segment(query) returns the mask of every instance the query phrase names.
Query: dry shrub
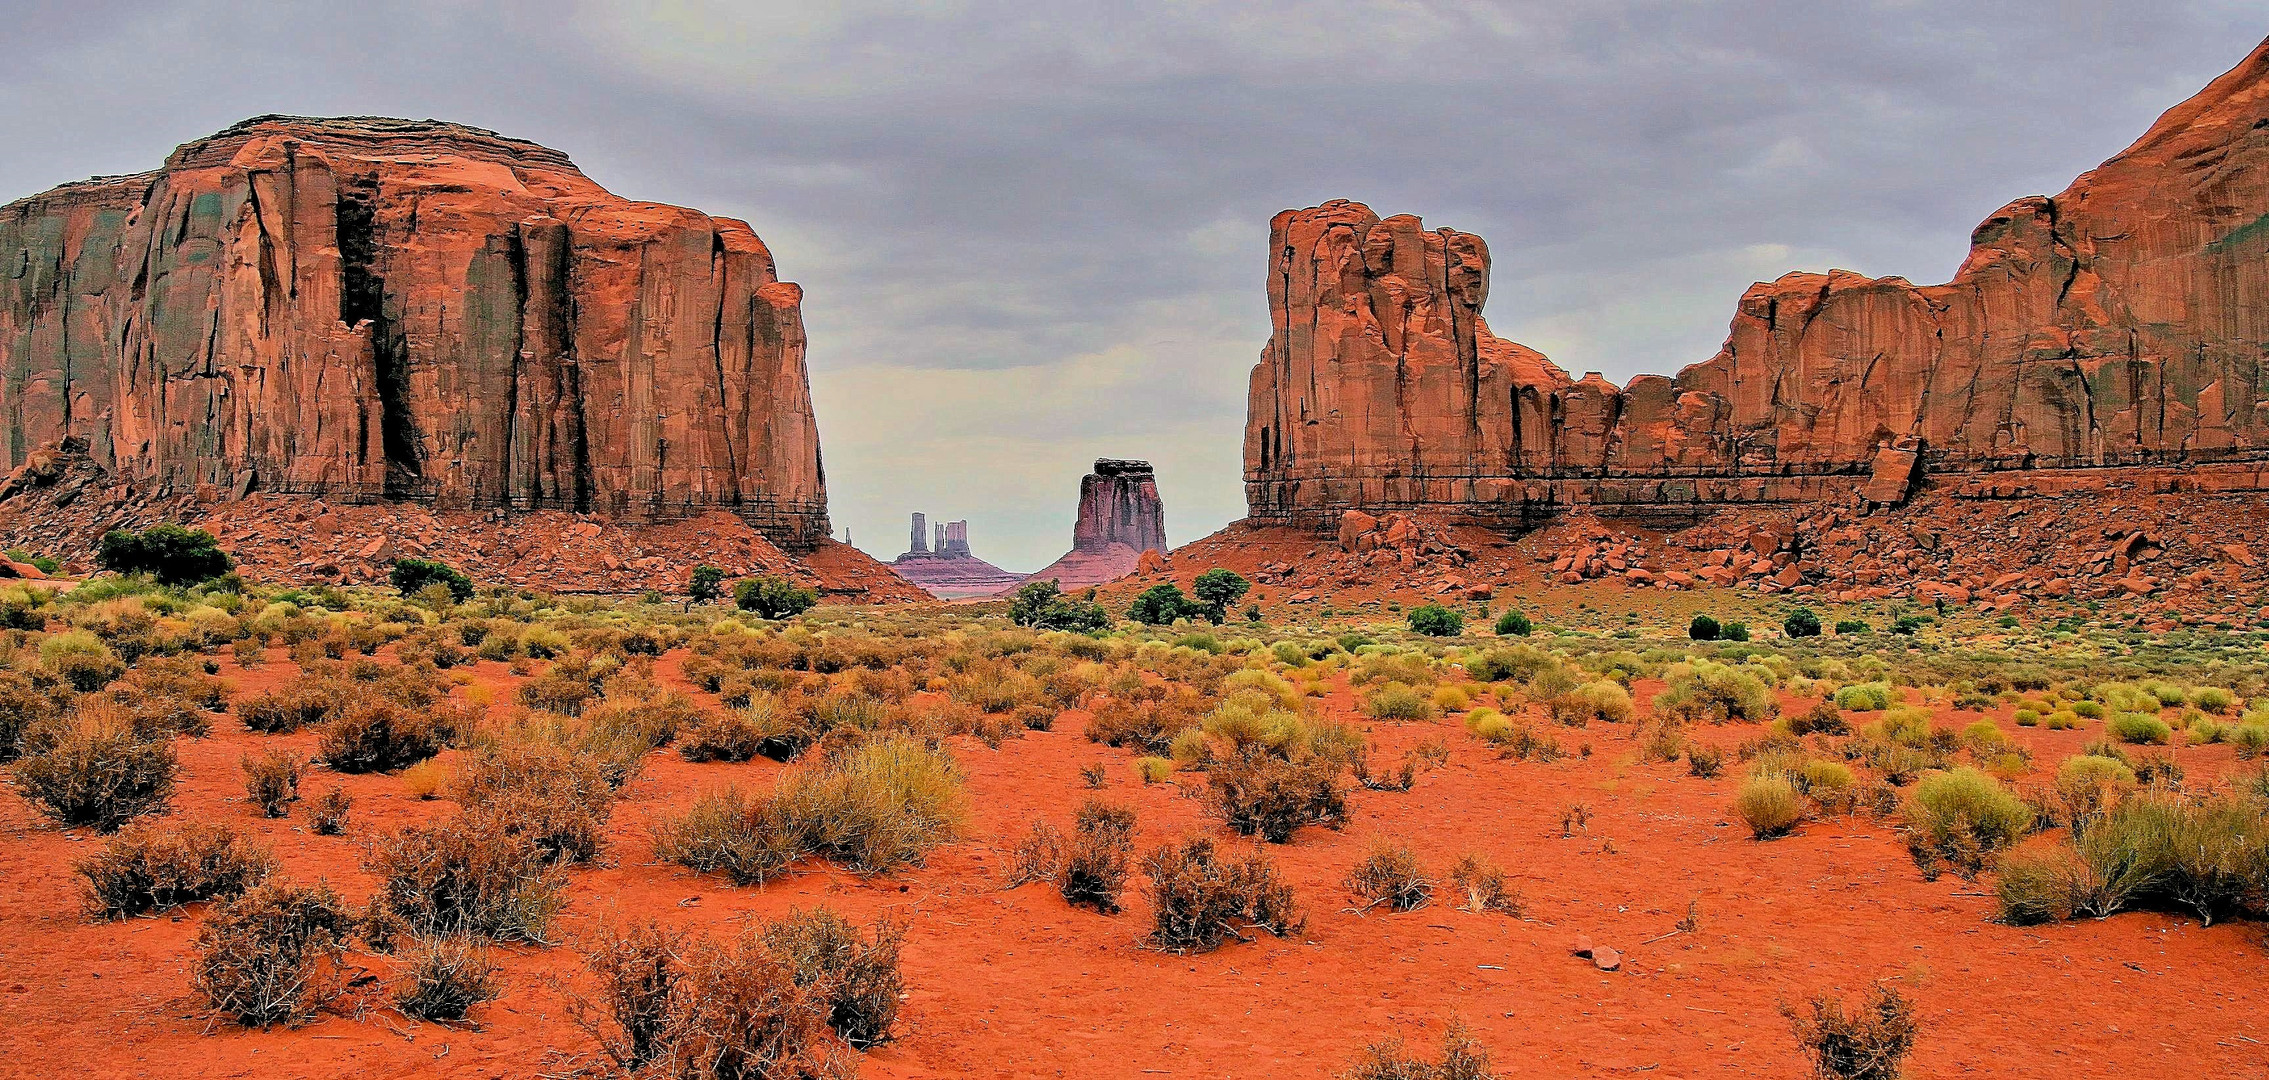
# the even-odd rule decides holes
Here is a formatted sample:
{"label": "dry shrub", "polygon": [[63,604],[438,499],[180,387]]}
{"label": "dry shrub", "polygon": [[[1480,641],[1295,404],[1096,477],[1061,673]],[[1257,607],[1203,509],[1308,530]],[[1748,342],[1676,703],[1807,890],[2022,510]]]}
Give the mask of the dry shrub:
{"label": "dry shrub", "polygon": [[847,1080],[856,1074],[857,1059],[845,1046],[869,1047],[889,1038],[903,989],[897,958],[903,929],[885,922],[868,935],[823,909],[801,913],[725,942],[687,936],[652,924],[602,932],[584,954],[598,985],[596,1000],[571,994],[570,1013],[623,1073],[695,1080]]}
{"label": "dry shrub", "polygon": [[324,681],[306,676],[300,676],[272,689],[253,696],[239,705],[237,711],[240,720],[251,730],[271,734],[284,734],[320,724],[329,718],[336,704],[332,687]]}
{"label": "dry shrub", "polygon": [[2227,794],[2191,799],[2168,793],[2146,791],[2124,799],[2073,837],[2071,847],[2016,852],[2002,859],[1996,890],[2004,920],[2020,924],[2087,916],[2100,917],[2138,906],[2159,905],[2192,911],[2207,923],[2232,912],[2260,911],[2269,900],[2269,829],[2264,828],[2264,806],[2258,795]]}
{"label": "dry shrub", "polygon": [[284,750],[270,750],[257,757],[246,755],[241,758],[240,764],[245,777],[245,787],[248,801],[259,807],[265,816],[275,818],[287,816],[289,804],[297,799],[302,766],[299,756]]}
{"label": "dry shrub", "polygon": [[310,829],[317,835],[343,835],[346,831],[352,800],[340,788],[332,787],[309,803],[307,817]]}
{"label": "dry shrub", "polygon": [[826,907],[808,911],[797,911],[765,928],[759,937],[767,949],[791,964],[796,984],[827,1005],[827,1025],[853,1047],[864,1050],[889,1039],[904,987],[899,967],[899,954],[906,928],[886,920],[876,925],[871,937]]}
{"label": "dry shrub", "polygon": [[507,835],[526,836],[555,861],[572,863],[592,861],[603,847],[605,826],[613,809],[615,793],[601,764],[554,746],[540,744],[491,746],[464,755],[448,784],[448,795],[465,808],[467,822],[478,829],[492,828]]}
{"label": "dry shrub", "polygon": [[1824,996],[1815,996],[1804,1011],[1784,1003],[1781,1010],[1789,1020],[1801,1050],[1821,1080],[1896,1080],[1913,1045],[1917,1028],[1913,1004],[1892,988],[1877,986],[1864,1006],[1847,1016],[1843,1002]]}
{"label": "dry shrub", "polygon": [[460,935],[422,940],[409,955],[408,981],[395,992],[396,1005],[405,1015],[438,1022],[463,1020],[472,1008],[501,996],[494,977],[496,969],[483,946],[466,936]]}
{"label": "dry shrub", "polygon": [[1495,911],[1518,918],[1523,916],[1524,905],[1520,894],[1508,884],[1504,871],[1485,856],[1467,852],[1453,867],[1450,877],[1452,891],[1462,900],[1461,909],[1471,912]]}
{"label": "dry shrub", "polygon": [[430,718],[385,698],[363,697],[345,704],[322,728],[318,744],[321,756],[332,769],[348,773],[391,772],[432,757],[441,750],[447,734]]}
{"label": "dry shrub", "polygon": [[1166,755],[1175,736],[1197,724],[1197,720],[1183,704],[1165,700],[1113,701],[1100,702],[1085,723],[1085,736],[1091,741],[1117,747],[1130,747],[1156,755]]}
{"label": "dry shrub", "polygon": [[603,927],[583,953],[585,963],[599,984],[598,1001],[576,994],[568,998],[570,1018],[598,1042],[605,1054],[625,1073],[635,1073],[657,1060],[665,1052],[673,990],[683,974],[684,935],[649,922],[627,928]]}
{"label": "dry shrub", "polygon": [[665,1018],[656,1067],[659,1074],[689,1080],[817,1080],[854,1077],[856,1062],[827,1035],[827,1003],[796,984],[794,967],[751,936],[730,943],[695,942],[686,950]]}
{"label": "dry shrub", "polygon": [[1410,846],[1377,839],[1364,859],[1347,876],[1345,883],[1350,890],[1369,901],[1366,908],[1384,905],[1396,911],[1411,911],[1423,906],[1431,899],[1434,885],[1423,864]]}
{"label": "dry shrub", "polygon": [[1715,778],[1722,771],[1724,755],[1722,750],[1700,744],[1690,744],[1686,746],[1685,753],[1690,775],[1698,778],[1707,779]]}
{"label": "dry shrub", "polygon": [[1400,1036],[1372,1044],[1339,1076],[1339,1080],[1494,1080],[1489,1055],[1462,1022],[1453,1021],[1444,1032],[1440,1060],[1431,1062],[1409,1051]]}
{"label": "dry shrub", "polygon": [[959,835],[967,820],[968,800],[958,769],[949,754],[907,735],[891,735],[845,750],[824,762],[788,772],[769,796],[749,795],[735,786],[705,794],[685,814],[656,823],[653,834],[656,858],[701,871],[723,870],[739,884],[761,884],[805,856],[820,856],[862,873],[878,873],[920,861],[931,848]]}
{"label": "dry shrub", "polygon": [[1257,850],[1239,858],[1223,858],[1209,838],[1191,837],[1179,844],[1157,847],[1143,861],[1149,879],[1148,894],[1155,912],[1151,943],[1173,952],[1204,952],[1218,947],[1229,937],[1247,940],[1237,924],[1285,936],[1306,925],[1288,885],[1278,879],[1273,864]]}
{"label": "dry shrub", "polygon": [[1257,835],[1271,843],[1287,843],[1299,826],[1316,823],[1336,827],[1347,819],[1347,786],[1342,777],[1344,762],[1324,755],[1305,755],[1295,760],[1260,752],[1245,752],[1208,768],[1207,779],[1212,805],[1230,827],[1247,836]]}
{"label": "dry shrub", "polygon": [[757,697],[744,707],[708,714],[679,733],[678,751],[689,762],[742,762],[761,756],[781,761],[793,760],[815,741],[816,736],[788,710],[766,697]]}
{"label": "dry shrub", "polygon": [[87,701],[71,715],[44,722],[26,736],[27,745],[39,748],[16,763],[12,772],[19,792],[36,803],[43,813],[66,825],[89,825],[111,833],[133,817],[163,809],[172,792],[177,770],[177,759],[169,740],[148,738],[137,732],[131,716],[113,703]]}
{"label": "dry shrub", "polygon": [[527,834],[512,832],[496,821],[476,821],[470,816],[432,826],[413,826],[371,842],[363,868],[381,879],[373,904],[422,936],[470,933],[502,940],[541,942],[551,919],[564,904],[565,875],[548,852]]}
{"label": "dry shrub", "polygon": [[275,858],[254,840],[223,824],[178,823],[164,826],[142,823],[127,828],[105,844],[101,851],[74,864],[74,869],[84,881],[87,909],[91,917],[117,919],[167,910],[198,901],[239,896],[268,877],[275,869]]}
{"label": "dry shrub", "polygon": [[1078,808],[1071,840],[1047,822],[1035,821],[1026,837],[1012,850],[1005,885],[1011,888],[1031,882],[1046,881],[1054,885],[1067,902],[1111,914],[1120,910],[1120,900],[1131,862],[1135,813],[1134,808],[1090,797]]}
{"label": "dry shrub", "polygon": [[340,966],[355,919],[326,886],[301,887],[272,881],[252,889],[239,898],[215,909],[198,928],[191,961],[192,988],[214,1009],[249,1027],[298,1022],[337,994],[343,984]]}

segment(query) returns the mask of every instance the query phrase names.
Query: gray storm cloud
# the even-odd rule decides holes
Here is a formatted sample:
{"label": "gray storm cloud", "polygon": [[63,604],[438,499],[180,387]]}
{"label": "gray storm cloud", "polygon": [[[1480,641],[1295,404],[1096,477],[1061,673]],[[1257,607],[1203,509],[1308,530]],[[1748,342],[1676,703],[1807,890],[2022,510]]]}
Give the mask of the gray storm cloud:
{"label": "gray storm cloud", "polygon": [[874,554],[895,555],[908,510],[970,520],[977,553],[1013,570],[1034,568],[1068,547],[1078,477],[1098,454],[1157,461],[1171,537],[1187,541],[1242,514],[1239,443],[1246,374],[1267,332],[1261,277],[1268,217],[1278,210],[1345,196],[1486,236],[1497,262],[1489,314],[1495,331],[1616,379],[1708,358],[1744,286],[1787,270],[1837,267],[1937,282],[1951,273],[1977,220],[2012,197],[2058,190],[2249,51],[2269,22],[2252,3],[1686,3],[760,4],[682,2],[654,4],[367,3],[330,12],[307,5],[97,2],[0,4],[9,61],[0,65],[0,199],[75,178],[150,168],[174,145],[255,113],[434,115],[557,146],[615,192],[749,219],[807,294],[806,319],[835,520]]}

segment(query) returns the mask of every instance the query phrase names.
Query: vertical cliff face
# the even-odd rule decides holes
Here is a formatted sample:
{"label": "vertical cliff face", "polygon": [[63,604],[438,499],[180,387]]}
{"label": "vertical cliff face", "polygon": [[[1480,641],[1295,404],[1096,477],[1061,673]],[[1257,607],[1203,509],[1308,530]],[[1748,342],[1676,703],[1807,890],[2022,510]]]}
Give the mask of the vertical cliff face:
{"label": "vertical cliff face", "polygon": [[1916,451],[1923,474],[2001,493],[2104,484],[2122,467],[2181,467],[2197,488],[2269,488],[2269,99],[2269,44],[2189,101],[2169,111],[2136,143],[2056,196],[2019,199],[1976,229],[1971,252],[1952,283],[1927,287],[1847,273],[1793,274],[1747,291],[1720,354],[1673,377],[1643,376],[1620,388],[1593,374],[1576,380],[1534,351],[1491,335],[1480,313],[1488,291],[1488,251],[1479,238],[1341,201],[1278,215],[1271,227],[1271,338],[1253,372],[1245,452],[1249,508],[1256,519],[1327,518],[1343,509],[1444,507],[1486,516],[1528,516],[1575,504],[1673,512],[1729,503],[1837,497],[1865,489],[1883,447]]}
{"label": "vertical cliff face", "polygon": [[1066,590],[1101,584],[1131,574],[1140,566],[1145,553],[1154,551],[1163,556],[1167,550],[1162,507],[1152,466],[1144,460],[1097,459],[1093,471],[1082,479],[1073,548],[1053,563],[1029,576],[1028,580],[1053,580]]}
{"label": "vertical cliff face", "polygon": [[1103,552],[1115,544],[1131,548],[1138,554],[1146,550],[1167,551],[1162,508],[1151,464],[1145,461],[1098,459],[1092,472],[1082,479],[1073,546],[1076,551]]}
{"label": "vertical cliff face", "polygon": [[86,438],[98,459],[128,477],[172,489],[265,490],[356,500],[405,497],[445,507],[501,506],[585,510],[643,519],[730,508],[784,542],[806,545],[827,534],[824,485],[806,375],[798,287],[778,280],[770,253],[744,223],[610,195],[553,150],[456,125],[366,118],[313,120],[267,116],[179,148],[156,173],[79,183],[0,208],[0,392],[11,463],[68,433]]}

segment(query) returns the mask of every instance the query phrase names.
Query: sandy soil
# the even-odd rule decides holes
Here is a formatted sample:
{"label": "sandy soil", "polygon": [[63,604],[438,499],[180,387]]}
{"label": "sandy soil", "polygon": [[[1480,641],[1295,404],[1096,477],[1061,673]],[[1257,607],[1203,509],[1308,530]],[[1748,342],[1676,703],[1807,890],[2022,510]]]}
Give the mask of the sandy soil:
{"label": "sandy soil", "polygon": [[[1893,982],[1917,1000],[1923,1025],[1912,1076],[2269,1077],[2269,992],[2258,929],[2149,912],[2033,929],[1996,925],[1985,888],[1953,877],[1922,881],[1891,826],[1862,816],[1816,822],[1780,842],[1756,843],[1727,814],[1737,775],[1694,780],[1680,764],[1639,764],[1628,724],[1561,732],[1563,744],[1592,750],[1551,764],[1499,760],[1454,721],[1375,728],[1375,760],[1390,764],[1423,739],[1446,743],[1450,760],[1407,793],[1358,791],[1347,830],[1304,829],[1292,844],[1269,849],[1309,910],[1307,933],[1183,957],[1143,948],[1149,913],[1137,884],[1115,918],[1070,908],[1044,885],[1003,892],[995,881],[1006,848],[1036,816],[1067,826],[1089,761],[1108,764],[1108,795],[1137,805],[1142,847],[1195,831],[1226,835],[1202,810],[1201,781],[1141,786],[1122,752],[1085,742],[1078,716],[996,750],[958,741],[977,813],[972,835],[913,871],[871,880],[820,868],[757,890],[651,863],[644,822],[725,781],[765,783],[778,764],[688,764],[667,750],[653,755],[614,816],[611,864],[579,871],[557,935],[570,942],[602,920],[632,914],[725,933],[747,920],[822,902],[863,921],[887,914],[911,923],[903,964],[909,994],[898,1040],[865,1056],[865,1077],[1322,1077],[1339,1070],[1364,1042],[1399,1032],[1430,1043],[1448,1017],[1465,1017],[1508,1075],[1795,1076],[1803,1071],[1777,1003]],[[85,920],[70,866],[100,839],[56,828],[9,795],[0,811],[0,1076],[395,1076],[528,1077],[547,1071],[550,1052],[587,1053],[591,1044],[565,1020],[553,980],[580,970],[572,948],[499,948],[507,993],[462,1027],[411,1022],[389,1008],[325,1017],[296,1030],[245,1031],[207,1018],[188,989],[185,963],[198,909],[116,923]],[[259,736],[223,716],[209,738],[182,741],[177,816],[233,821],[273,846],[291,877],[327,880],[352,902],[369,893],[355,838],[449,811],[406,795],[398,778],[308,772],[304,795],[338,785],[356,798],[349,837],[314,837],[299,818],[262,820],[243,802],[238,758],[263,744],[313,748],[314,735]],[[1529,917],[1465,913],[1441,902],[1406,914],[1359,913],[1340,881],[1375,835],[1410,841],[1438,872],[1466,850],[1487,853],[1516,877]],[[1998,717],[2049,768],[2094,733],[2019,729]],[[1578,934],[1627,954],[1623,970],[1603,973],[1569,951]],[[2195,781],[2231,767],[2226,746],[2175,750]],[[245,697],[292,672],[279,655],[265,668],[227,671]],[[504,699],[512,677],[486,662],[477,677]],[[1699,733],[1729,746],[1758,733],[1738,725]],[[1576,803],[1589,808],[1589,826],[1563,836],[1563,815]],[[1342,689],[1326,707],[1352,716],[1353,695]],[[1700,930],[1671,932],[1694,902]]]}

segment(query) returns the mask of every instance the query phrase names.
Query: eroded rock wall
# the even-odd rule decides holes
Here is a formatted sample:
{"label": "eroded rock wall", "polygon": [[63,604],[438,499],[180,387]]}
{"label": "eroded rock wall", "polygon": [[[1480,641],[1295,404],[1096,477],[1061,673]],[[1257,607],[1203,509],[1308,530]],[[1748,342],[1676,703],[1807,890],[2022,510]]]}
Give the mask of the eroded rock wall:
{"label": "eroded rock wall", "polygon": [[2269,488],[2269,57],[2269,45],[2162,118],[2140,140],[2054,197],[2021,198],[1984,221],[1955,280],[1933,287],[1842,272],[1790,274],[1743,295],[1721,353],[1672,377],[1642,376],[1620,388],[1593,374],[1577,380],[1531,349],[1492,336],[1480,314],[1488,292],[1489,253],[1480,238],[1342,201],[1280,215],[1272,222],[1269,294],[1274,328],[1253,375],[1245,446],[1248,505],[1254,518],[1329,523],[1343,509],[1449,508],[1486,517],[1535,517],[1580,504],[1629,512],[1690,513],[1725,504],[1860,496],[1885,448],[1915,451],[1925,482],[1986,495],[2120,484],[2137,467],[2180,467],[2178,483],[2201,491]]}
{"label": "eroded rock wall", "polygon": [[166,490],[271,491],[356,501],[401,497],[446,506],[589,510],[644,520],[728,509],[792,547],[826,537],[825,490],[807,380],[798,286],[778,280],[771,254],[745,223],[610,195],[556,151],[471,128],[429,121],[261,117],[179,148],[157,172],[71,185],[0,208],[0,398],[10,464],[66,435],[82,436],[103,465]]}

